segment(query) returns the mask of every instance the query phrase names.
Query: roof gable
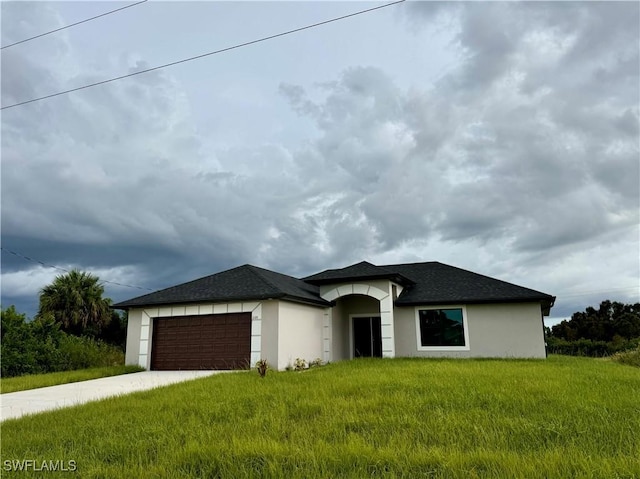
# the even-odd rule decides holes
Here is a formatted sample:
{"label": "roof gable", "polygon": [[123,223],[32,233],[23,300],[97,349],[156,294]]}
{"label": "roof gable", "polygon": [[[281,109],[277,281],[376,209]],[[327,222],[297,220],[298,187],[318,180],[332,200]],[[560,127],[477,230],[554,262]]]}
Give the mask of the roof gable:
{"label": "roof gable", "polygon": [[205,302],[225,302],[232,301],[280,298],[300,302],[322,305],[329,305],[319,295],[317,286],[312,285],[295,278],[248,264],[138,297],[113,305],[116,309],[126,309],[132,307],[182,303]]}
{"label": "roof gable", "polygon": [[377,266],[365,261],[360,262],[340,269],[330,269],[302,279],[309,283],[318,285],[349,281],[361,279],[389,279],[403,285],[408,284],[412,284],[412,281],[397,272],[385,266]]}

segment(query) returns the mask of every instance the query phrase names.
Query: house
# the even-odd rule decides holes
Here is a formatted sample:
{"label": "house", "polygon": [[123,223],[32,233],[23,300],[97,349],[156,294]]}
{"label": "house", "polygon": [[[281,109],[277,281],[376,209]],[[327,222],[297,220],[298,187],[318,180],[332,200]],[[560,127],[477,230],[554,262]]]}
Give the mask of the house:
{"label": "house", "polygon": [[429,262],[380,266],[362,262],[340,269],[331,269],[300,279],[250,265],[245,265],[116,304],[114,308],[128,311],[126,363],[140,365],[148,369],[231,369],[247,367],[262,358],[278,369],[284,369],[297,359],[335,361],[359,357],[515,357],[542,358],[546,357],[542,317],[548,315],[556,297],[550,295],[438,262]]}

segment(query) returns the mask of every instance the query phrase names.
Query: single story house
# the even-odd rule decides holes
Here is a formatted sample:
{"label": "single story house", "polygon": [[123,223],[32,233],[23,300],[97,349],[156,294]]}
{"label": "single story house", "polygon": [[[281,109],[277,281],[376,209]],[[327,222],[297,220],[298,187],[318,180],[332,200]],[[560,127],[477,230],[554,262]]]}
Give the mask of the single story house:
{"label": "single story house", "polygon": [[548,315],[555,300],[554,296],[438,262],[428,262],[377,266],[365,261],[339,269],[331,269],[300,279],[251,265],[245,265],[115,304],[114,308],[129,311],[125,362],[151,369],[227,369],[244,368],[265,358],[273,368],[284,369],[297,359],[335,361],[360,357],[507,357],[546,358],[542,316]]}

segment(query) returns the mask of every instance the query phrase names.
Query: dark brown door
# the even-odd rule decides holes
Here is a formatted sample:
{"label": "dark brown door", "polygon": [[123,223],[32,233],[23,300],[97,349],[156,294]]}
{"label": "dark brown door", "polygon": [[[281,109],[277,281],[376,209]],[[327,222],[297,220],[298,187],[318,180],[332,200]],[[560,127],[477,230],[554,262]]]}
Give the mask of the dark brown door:
{"label": "dark brown door", "polygon": [[251,313],[231,313],[224,314],[159,318],[154,318],[151,358],[151,370],[190,370],[213,369],[245,369],[250,363]]}

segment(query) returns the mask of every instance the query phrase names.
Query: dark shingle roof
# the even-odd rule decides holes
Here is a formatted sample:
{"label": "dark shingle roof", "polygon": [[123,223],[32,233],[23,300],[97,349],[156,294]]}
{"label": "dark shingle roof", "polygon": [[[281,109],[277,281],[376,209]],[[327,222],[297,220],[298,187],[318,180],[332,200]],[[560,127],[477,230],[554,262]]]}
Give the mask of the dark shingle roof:
{"label": "dark shingle roof", "polygon": [[412,280],[415,284],[404,289],[396,301],[397,305],[472,303],[521,302],[528,301],[541,301],[546,309],[550,308],[555,300],[553,296],[534,290],[462,269],[437,262],[388,265],[385,268],[395,271]]}
{"label": "dark shingle roof", "polygon": [[250,265],[245,265],[119,303],[112,307],[119,309],[156,305],[202,302],[222,302],[248,300],[281,299],[323,306],[332,305],[319,296],[319,285],[369,279],[388,279],[406,287],[395,302],[398,306],[449,304],[520,302],[534,301],[542,304],[544,314],[548,315],[555,298],[551,295],[462,269],[437,262],[430,262],[377,266],[364,261],[344,268],[328,270],[300,279]]}
{"label": "dark shingle roof", "polygon": [[138,297],[113,305],[117,309],[126,309],[133,307],[181,303],[206,302],[220,302],[277,298],[300,302],[326,306],[330,305],[319,296],[318,287],[292,277],[250,265],[245,265]]}
{"label": "dark shingle roof", "polygon": [[365,261],[340,269],[331,269],[303,278],[303,280],[309,283],[318,285],[346,281],[361,279],[390,279],[399,284],[406,285],[414,283],[396,271],[385,266],[377,266]]}

